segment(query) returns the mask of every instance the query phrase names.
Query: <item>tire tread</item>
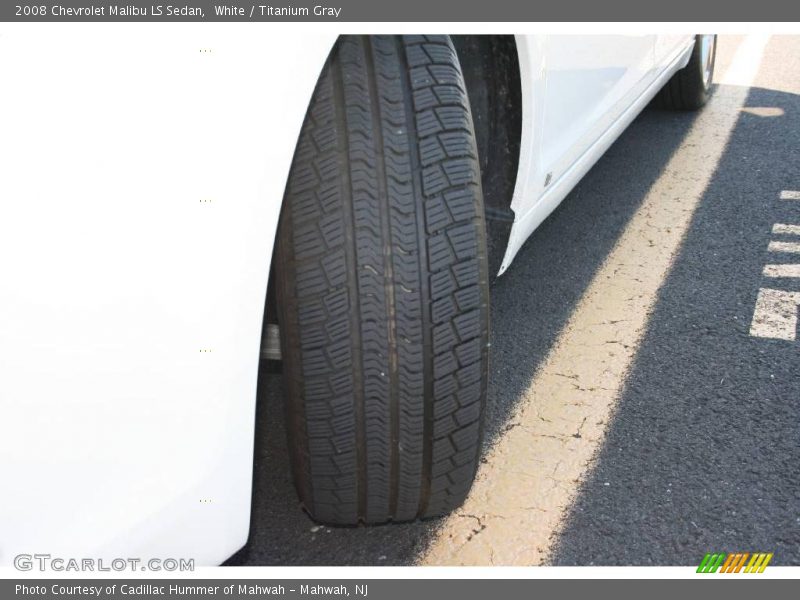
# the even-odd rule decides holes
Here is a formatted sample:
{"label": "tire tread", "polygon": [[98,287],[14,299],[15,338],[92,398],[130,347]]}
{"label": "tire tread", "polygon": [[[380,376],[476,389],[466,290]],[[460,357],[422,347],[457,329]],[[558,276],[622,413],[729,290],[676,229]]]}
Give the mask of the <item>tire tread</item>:
{"label": "tire tread", "polygon": [[288,184],[278,241],[278,299],[284,352],[289,438],[295,483],[303,505],[318,520],[338,525],[406,521],[445,513],[461,504],[473,480],[480,450],[487,377],[488,299],[485,232],[479,171],[468,101],[455,52],[447,36],[341,37],[320,78],[298,144]]}

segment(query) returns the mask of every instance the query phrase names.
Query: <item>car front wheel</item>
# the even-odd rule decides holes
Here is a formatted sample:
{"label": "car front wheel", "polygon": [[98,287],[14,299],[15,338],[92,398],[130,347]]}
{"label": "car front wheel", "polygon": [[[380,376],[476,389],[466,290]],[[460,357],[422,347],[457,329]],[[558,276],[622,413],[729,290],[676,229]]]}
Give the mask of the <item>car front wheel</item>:
{"label": "car front wheel", "polygon": [[473,481],[479,456],[487,385],[488,305],[487,257],[480,173],[471,114],[460,67],[449,37],[346,36],[339,39],[321,74],[296,148],[279,227],[276,261],[278,303],[290,449],[296,487],[305,509],[320,522],[343,525],[405,521],[444,514],[462,503]]}

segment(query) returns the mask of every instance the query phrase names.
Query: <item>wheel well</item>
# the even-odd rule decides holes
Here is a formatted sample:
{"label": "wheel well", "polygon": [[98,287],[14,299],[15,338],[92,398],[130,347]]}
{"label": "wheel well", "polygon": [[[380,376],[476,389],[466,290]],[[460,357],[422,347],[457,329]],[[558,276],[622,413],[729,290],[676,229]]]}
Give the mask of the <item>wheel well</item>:
{"label": "wheel well", "polygon": [[[516,181],[520,148],[522,113],[520,74],[516,43],[513,35],[451,35],[464,77],[475,129],[485,208],[490,278],[498,273],[505,251],[514,216],[510,206]],[[273,255],[266,301],[262,335],[262,348],[266,347],[268,325],[277,323],[277,308],[275,294],[274,259]]]}
{"label": "wheel well", "polygon": [[514,216],[510,207],[516,180],[520,149],[522,118],[522,104],[519,63],[516,44],[513,35],[457,35],[451,37],[456,50],[466,85],[474,123],[481,173],[488,237],[490,276],[498,272],[507,243]]}

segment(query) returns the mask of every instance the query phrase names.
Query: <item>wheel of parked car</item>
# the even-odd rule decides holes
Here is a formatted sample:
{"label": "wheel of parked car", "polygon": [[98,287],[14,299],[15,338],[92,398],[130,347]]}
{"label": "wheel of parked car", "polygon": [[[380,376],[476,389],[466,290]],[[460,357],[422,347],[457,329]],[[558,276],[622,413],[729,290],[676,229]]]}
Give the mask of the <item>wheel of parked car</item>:
{"label": "wheel of parked car", "polygon": [[716,51],[717,36],[712,34],[696,35],[694,47],[688,62],[686,66],[674,74],[656,97],[656,105],[662,108],[685,110],[696,110],[705,105],[711,94]]}
{"label": "wheel of parked car", "polygon": [[316,520],[333,524],[379,523],[440,515],[460,505],[471,486],[479,456],[487,384],[488,284],[483,198],[472,119],[459,64],[450,39],[445,36],[340,38],[324,67],[301,132],[289,179],[280,223],[276,260],[280,330],[287,399],[287,425],[295,482],[302,503]]}

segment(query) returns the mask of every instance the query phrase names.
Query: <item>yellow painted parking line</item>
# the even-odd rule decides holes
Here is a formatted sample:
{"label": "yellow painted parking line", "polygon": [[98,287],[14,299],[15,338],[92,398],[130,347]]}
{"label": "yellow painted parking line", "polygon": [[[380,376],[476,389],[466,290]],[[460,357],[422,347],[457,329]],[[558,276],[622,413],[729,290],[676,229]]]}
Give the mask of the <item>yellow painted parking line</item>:
{"label": "yellow painted parking line", "polygon": [[594,455],[601,444],[661,286],[686,233],[695,210],[723,154],[760,63],[767,37],[749,35],[740,45],[712,102],[698,117],[592,281],[517,406],[507,433],[490,449],[465,506],[445,520],[419,561],[434,565],[463,564],[527,565],[544,562]]}

